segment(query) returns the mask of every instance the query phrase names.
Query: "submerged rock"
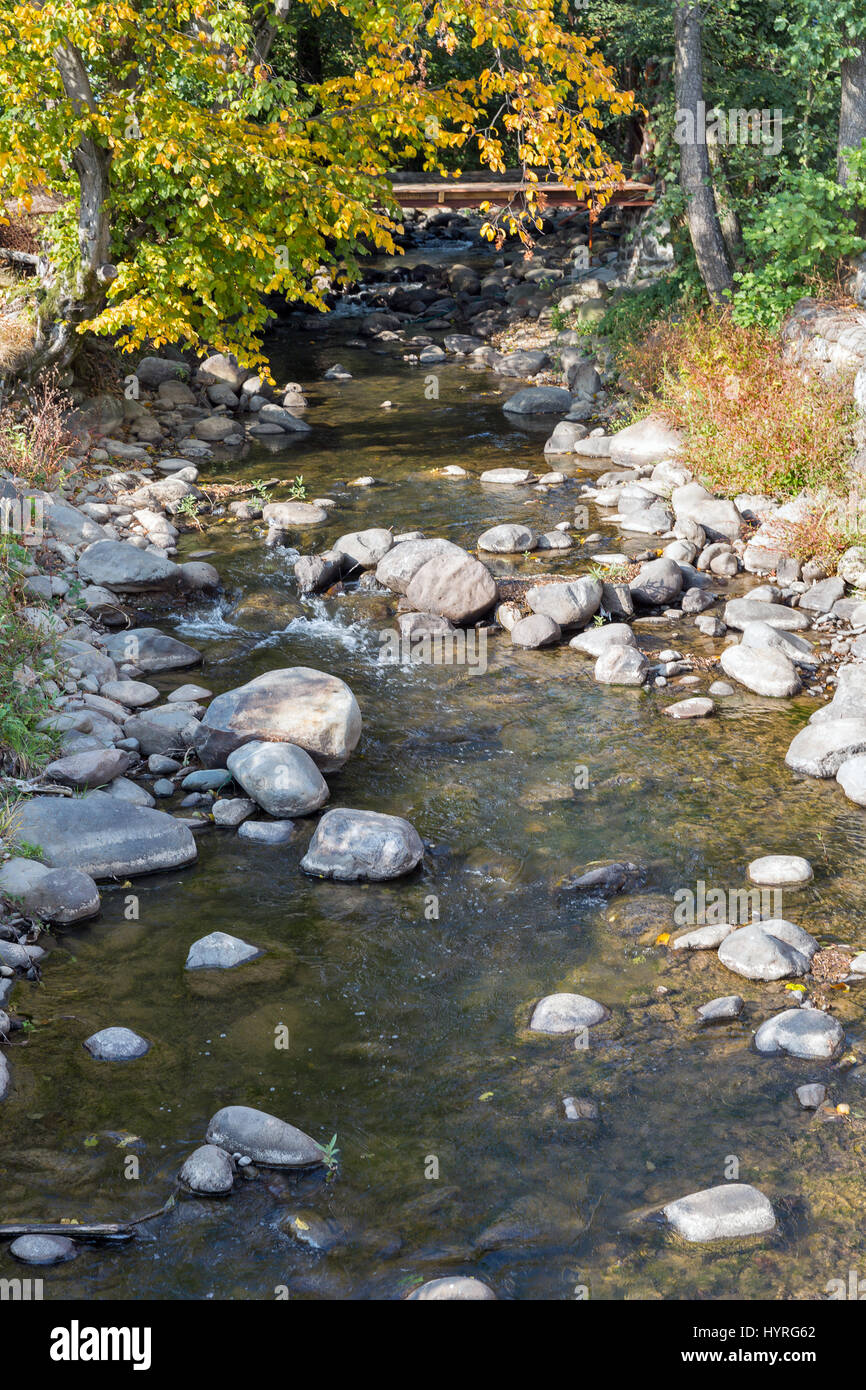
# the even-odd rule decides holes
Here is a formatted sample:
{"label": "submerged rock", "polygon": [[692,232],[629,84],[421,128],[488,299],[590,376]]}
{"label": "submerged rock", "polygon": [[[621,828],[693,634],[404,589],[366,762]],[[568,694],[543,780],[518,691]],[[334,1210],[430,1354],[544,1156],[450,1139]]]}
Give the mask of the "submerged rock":
{"label": "submerged rock", "polygon": [[423,856],[424,846],[415,828],[403,818],[370,811],[334,807],[322,816],[301,864],[302,871],[312,876],[334,879],[343,882],[361,880],[381,881],[408,874],[419,864]]}
{"label": "submerged rock", "polygon": [[740,1016],[744,1006],[744,1000],[739,995],[730,995],[717,998],[706,1003],[698,1008],[696,1012],[700,1020],[706,1023],[731,1020]]}
{"label": "submerged rock", "polygon": [[715,1187],[696,1192],[667,1204],[662,1210],[665,1217],[674,1230],[687,1242],[705,1242],[723,1239],[733,1239],[767,1233],[775,1228],[776,1220],[771,1202],[760,1191],[748,1184],[726,1183]]}
{"label": "submerged rock", "polygon": [[263,955],[261,950],[238,938],[220,931],[215,931],[194,942],[189,949],[185,969],[190,970],[206,968],[228,969]]}
{"label": "submerged rock", "polygon": [[126,1061],[138,1059],[146,1054],[150,1049],[151,1044],[146,1040],[128,1028],[114,1026],[102,1030],[90,1036],[83,1045],[95,1060],[114,1061]]}
{"label": "submerged rock", "polygon": [[562,1034],[573,1033],[602,1022],[609,1016],[609,1012],[604,1006],[585,996],[571,993],[558,993],[544,997],[534,1008],[529,1025],[530,1031],[548,1034]]}

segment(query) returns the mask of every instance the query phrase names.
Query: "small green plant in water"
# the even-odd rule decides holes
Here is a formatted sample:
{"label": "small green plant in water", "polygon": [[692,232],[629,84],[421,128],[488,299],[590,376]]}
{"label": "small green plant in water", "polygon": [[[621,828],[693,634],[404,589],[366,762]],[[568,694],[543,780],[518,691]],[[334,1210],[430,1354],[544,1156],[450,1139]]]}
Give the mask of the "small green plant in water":
{"label": "small green plant in water", "polygon": [[199,514],[201,507],[201,502],[190,494],[188,494],[181,499],[177,509],[177,515],[194,526],[199,530],[203,530],[203,526],[199,518]]}
{"label": "small green plant in water", "polygon": [[251,485],[254,491],[264,504],[271,502],[272,494],[267,488],[264,480],[258,479],[253,481]]}
{"label": "small green plant in water", "polygon": [[294,500],[304,500],[307,494],[307,490],[303,475],[298,475],[291,486],[289,492],[289,496]]}
{"label": "small green plant in water", "polygon": [[337,1134],[335,1133],[327,1145],[318,1145],[323,1155],[323,1161],[328,1173],[329,1180],[337,1170],[340,1151],[337,1146]]}

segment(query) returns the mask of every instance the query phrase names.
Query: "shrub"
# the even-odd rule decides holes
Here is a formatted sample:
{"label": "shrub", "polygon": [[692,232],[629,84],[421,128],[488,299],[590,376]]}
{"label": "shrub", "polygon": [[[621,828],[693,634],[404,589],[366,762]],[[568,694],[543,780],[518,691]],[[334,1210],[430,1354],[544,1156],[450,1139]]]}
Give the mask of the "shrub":
{"label": "shrub", "polygon": [[28,484],[41,488],[50,487],[55,481],[71,451],[72,439],[63,419],[69,402],[59,388],[55,377],[49,374],[30,390],[28,401],[0,403],[0,467],[21,478]]}
{"label": "shrub", "polygon": [[829,382],[807,374],[784,358],[779,338],[762,327],[737,328],[728,315],[706,310],[656,327],[631,353],[627,371],[641,393],[643,410],[658,410],[674,426],[684,432],[687,442],[685,461],[698,476],[727,495],[755,491],[790,497],[805,489],[843,493],[847,486],[846,460],[853,448],[852,432],[856,415],[849,382]]}

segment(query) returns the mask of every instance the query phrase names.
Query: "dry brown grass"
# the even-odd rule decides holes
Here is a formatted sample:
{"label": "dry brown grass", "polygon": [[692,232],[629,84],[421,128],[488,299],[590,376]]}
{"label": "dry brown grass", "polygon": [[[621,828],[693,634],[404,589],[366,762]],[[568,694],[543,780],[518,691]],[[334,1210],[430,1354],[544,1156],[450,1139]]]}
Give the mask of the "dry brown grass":
{"label": "dry brown grass", "polygon": [[19,372],[26,364],[32,355],[35,347],[35,328],[33,324],[19,317],[0,315],[0,374],[13,374]]}

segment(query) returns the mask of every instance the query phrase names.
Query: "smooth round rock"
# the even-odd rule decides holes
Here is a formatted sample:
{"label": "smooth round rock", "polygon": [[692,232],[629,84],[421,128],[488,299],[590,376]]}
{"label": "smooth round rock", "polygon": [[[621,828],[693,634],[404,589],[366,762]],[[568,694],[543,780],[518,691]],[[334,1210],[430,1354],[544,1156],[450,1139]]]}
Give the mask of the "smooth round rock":
{"label": "smooth round rock", "polygon": [[83,1045],[95,1059],[107,1061],[126,1061],[138,1059],[146,1054],[150,1049],[151,1044],[128,1028],[115,1026],[104,1029],[90,1036]]}
{"label": "smooth round rock", "polygon": [[749,1184],[726,1183],[715,1187],[699,1191],[667,1204],[663,1209],[663,1214],[673,1229],[685,1240],[691,1243],[740,1238],[766,1233],[773,1230],[776,1224],[772,1203],[759,1191]]}
{"label": "smooth round rock", "polygon": [[838,1021],[822,1011],[804,1007],[785,1010],[762,1023],[755,1034],[755,1044],[758,1051],[764,1054],[775,1054],[783,1051],[802,1059],[833,1059],[841,1049],[844,1041],[844,1031]]}
{"label": "smooth round rock", "polygon": [[730,1020],[739,1017],[744,1005],[744,1000],[739,995],[731,995],[717,998],[706,1003],[698,1008],[696,1012],[702,1022],[713,1022]]}
{"label": "smooth round rock", "polygon": [[187,1157],[179,1173],[179,1181],[191,1191],[200,1195],[222,1196],[231,1192],[234,1180],[234,1170],[230,1155],[223,1149],[211,1144],[206,1144],[197,1148]]}
{"label": "smooth round rock", "polygon": [[536,535],[530,528],[516,523],[504,523],[485,531],[478,539],[477,548],[482,551],[499,554],[517,554],[536,549]]}
{"label": "smooth round rock", "polygon": [[322,1147],[309,1136],[292,1125],[262,1111],[247,1106],[228,1106],[218,1111],[210,1120],[206,1134],[206,1141],[232,1154],[239,1154],[262,1166],[278,1168],[301,1168],[324,1164]]}
{"label": "smooth round rock", "polygon": [[334,807],[322,816],[301,864],[302,870],[309,875],[344,882],[360,880],[382,881],[404,875],[412,871],[423,858],[424,846],[415,828],[403,818],[375,812]]}
{"label": "smooth round rock", "polygon": [[757,885],[769,887],[796,886],[804,884],[812,879],[813,871],[809,861],[802,857],[791,855],[771,855],[762,857],[751,862],[747,871],[749,879]]}
{"label": "smooth round rock", "polygon": [[[794,939],[790,941],[770,930],[774,923],[767,922],[744,927],[728,935],[719,947],[718,958],[725,967],[744,978],[766,981],[802,976],[808,972],[810,957],[808,949],[813,955],[818,946],[813,939],[792,924],[778,922],[776,930],[781,931],[788,927],[794,928],[791,934]],[[805,949],[801,950],[796,943],[799,934],[805,939],[802,943]]]}
{"label": "smooth round rock", "polygon": [[609,1016],[609,1012],[604,1006],[585,996],[569,993],[559,993],[544,997],[534,1008],[529,1026],[531,1031],[549,1034],[569,1034],[600,1023]]}
{"label": "smooth round rock", "polygon": [[52,1265],[73,1259],[78,1253],[75,1243],[69,1238],[47,1235],[22,1235],[11,1243],[10,1252],[15,1258],[25,1263],[35,1265]]}
{"label": "smooth round rock", "polygon": [[674,719],[686,719],[703,718],[712,714],[714,710],[714,702],[706,697],[691,697],[666,707],[662,713]]}
{"label": "smooth round rock", "polygon": [[557,643],[561,636],[561,629],[554,619],[542,614],[532,614],[515,623],[511,630],[511,640],[513,646],[529,649],[535,649]]}
{"label": "smooth round rock", "polygon": [[220,931],[215,931],[193,942],[189,950],[184,969],[190,970],[208,968],[229,969],[264,954],[261,950],[238,938]]}
{"label": "smooth round rock", "polygon": [[293,820],[256,821],[248,819],[238,827],[238,837],[260,844],[271,845],[285,844],[291,841],[299,831]]}

